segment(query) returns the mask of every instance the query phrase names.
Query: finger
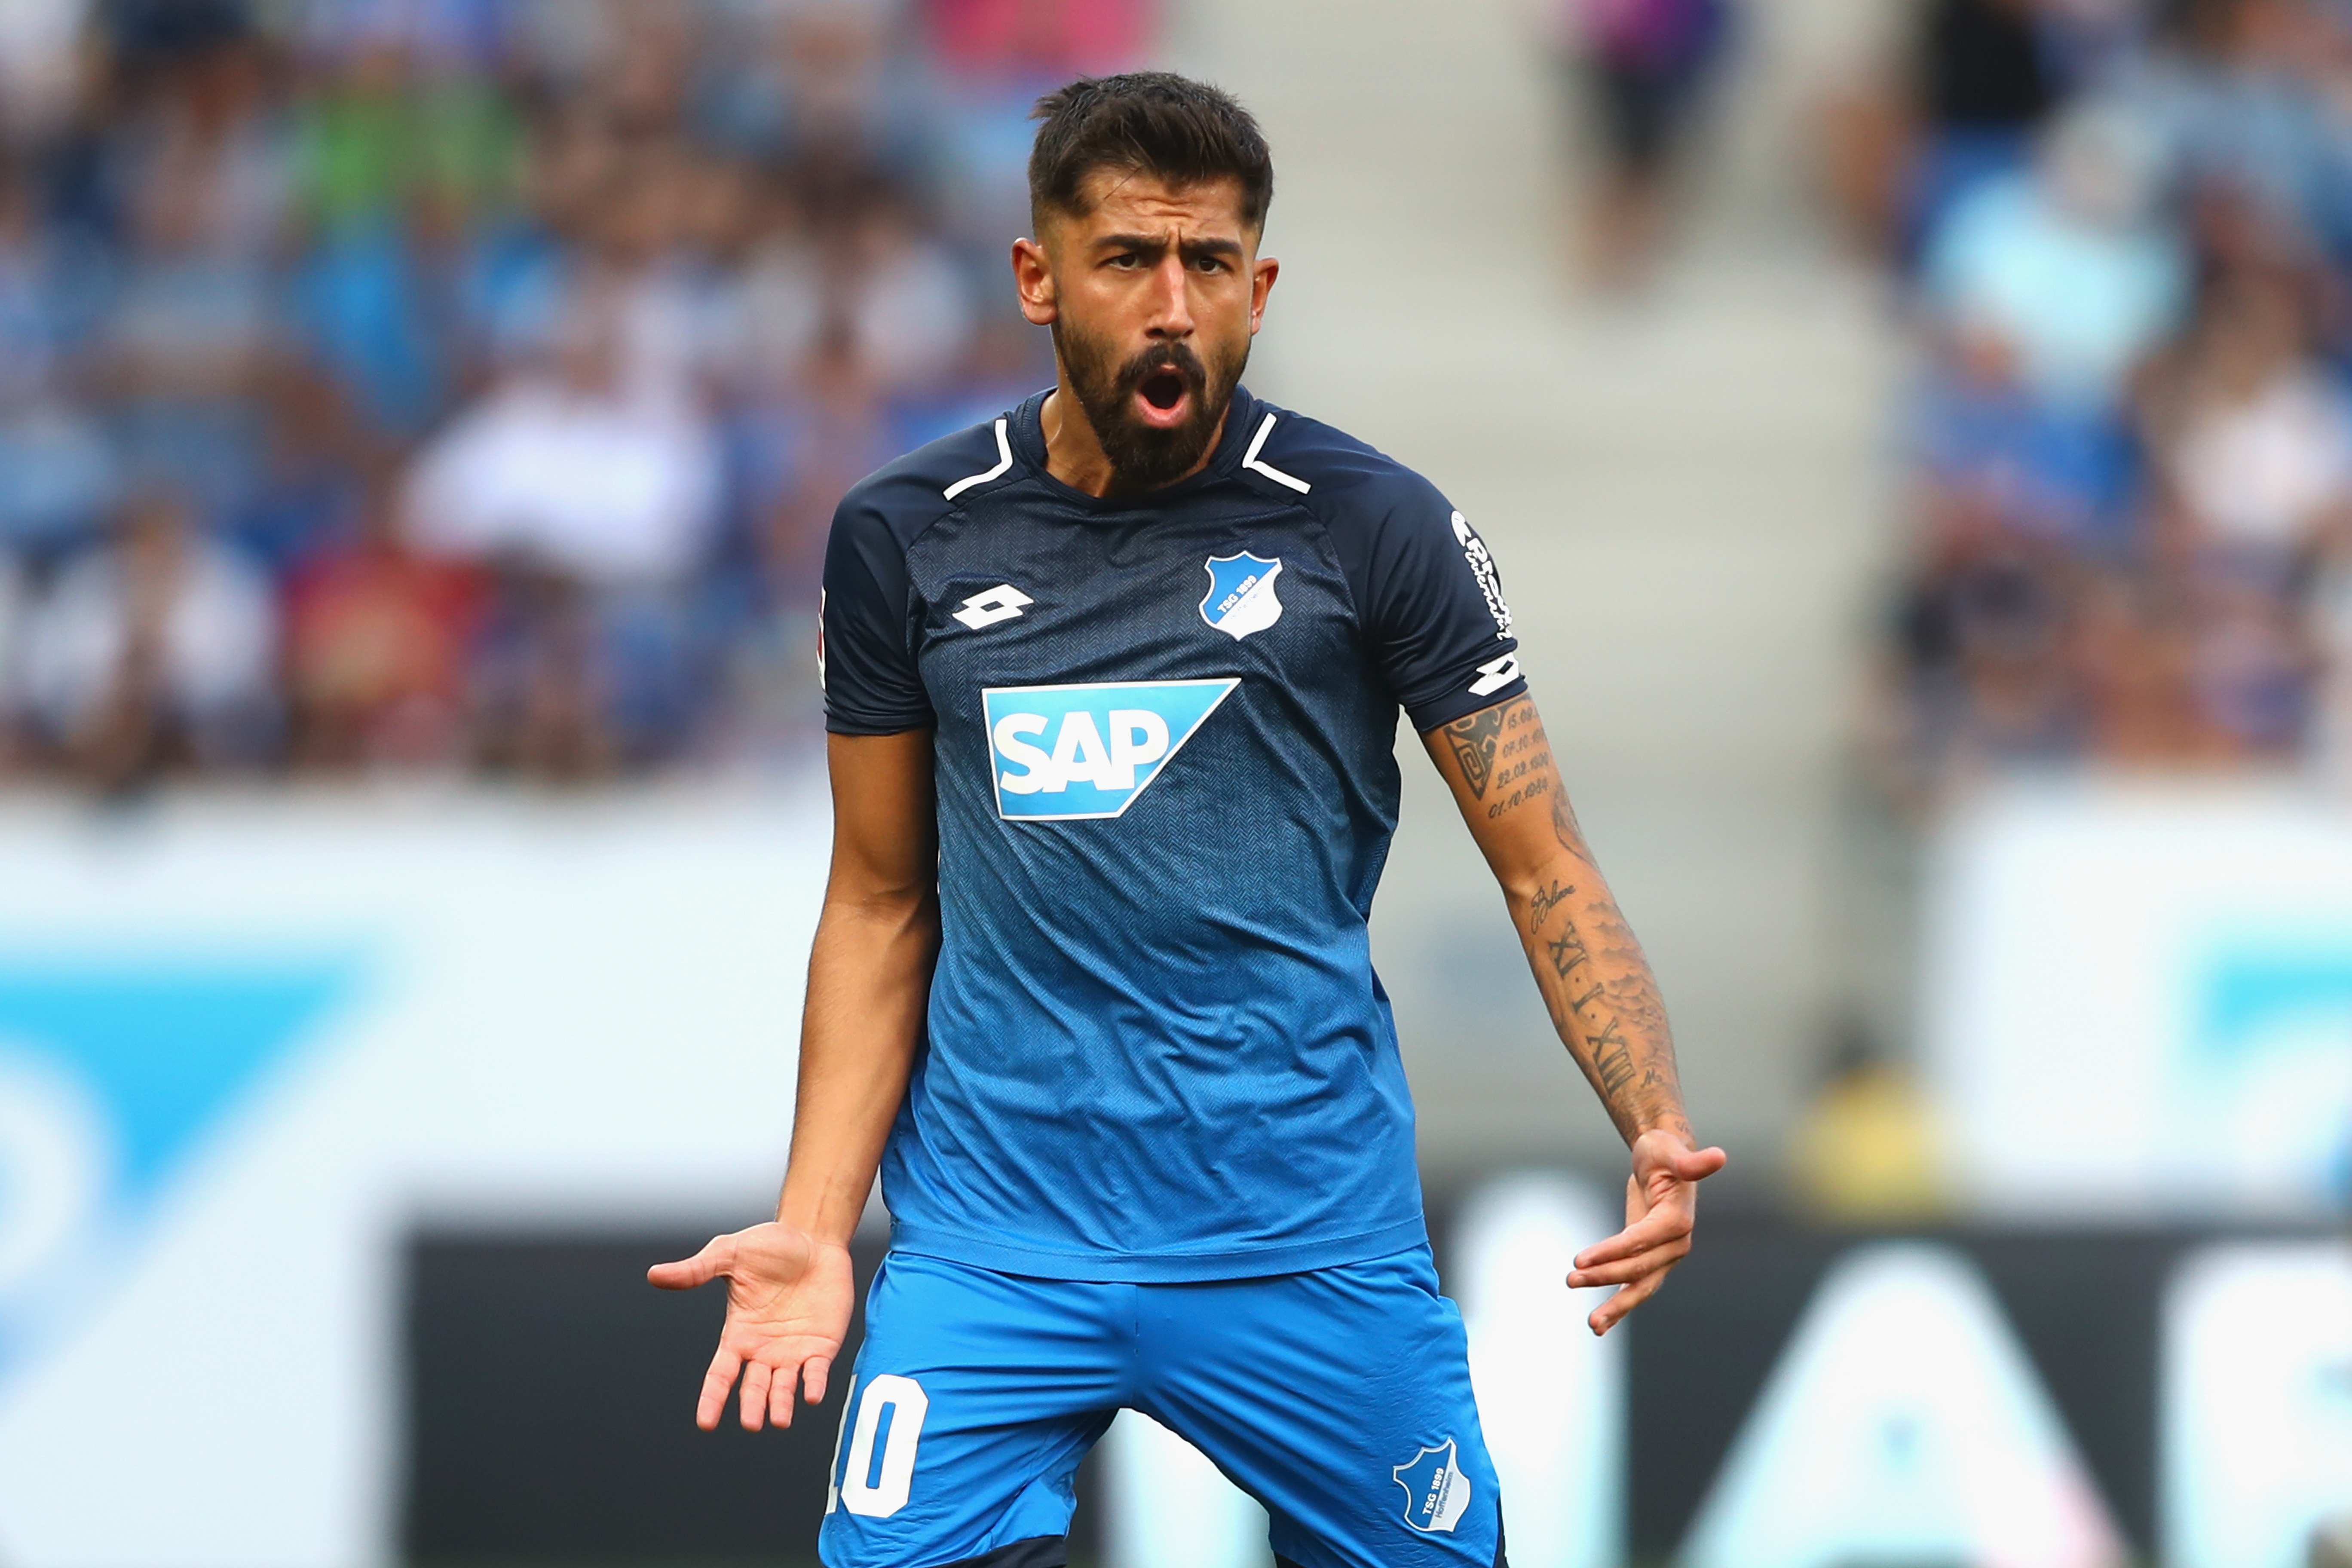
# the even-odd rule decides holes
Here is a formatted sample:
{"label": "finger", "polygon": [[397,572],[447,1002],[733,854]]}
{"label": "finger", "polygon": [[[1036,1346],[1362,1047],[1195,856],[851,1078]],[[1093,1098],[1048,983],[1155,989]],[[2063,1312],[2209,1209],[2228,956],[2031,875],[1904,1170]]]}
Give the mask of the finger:
{"label": "finger", "polygon": [[803,1373],[804,1383],[806,1402],[812,1405],[822,1403],[829,1382],[830,1357],[811,1357],[803,1365]]}
{"label": "finger", "polygon": [[745,1364],[740,1399],[740,1424],[747,1431],[757,1431],[762,1428],[768,1406],[772,1373],[765,1363],[754,1361]]}
{"label": "finger", "polygon": [[1579,1268],[1567,1276],[1567,1284],[1572,1289],[1586,1289],[1613,1285],[1624,1285],[1671,1267],[1689,1253],[1690,1247],[1687,1239],[1646,1250],[1631,1258],[1587,1268]]}
{"label": "finger", "polygon": [[1588,1323],[1596,1336],[1603,1335],[1654,1293],[1664,1284],[1667,1270],[1662,1269],[1638,1281],[1626,1286],[1616,1292],[1590,1316]]}
{"label": "finger", "polygon": [[733,1241],[731,1237],[714,1237],[691,1258],[654,1266],[646,1271],[649,1283],[665,1289],[689,1289],[697,1288],[727,1272],[732,1264]]}
{"label": "finger", "polygon": [[697,1426],[704,1430],[715,1430],[740,1364],[740,1358],[723,1343],[714,1355],[702,1386],[697,1410]]}
{"label": "finger", "polygon": [[782,1428],[791,1426],[794,1412],[794,1394],[799,1381],[795,1368],[779,1369],[771,1381],[768,1405],[769,1418],[775,1426]]}
{"label": "finger", "polygon": [[1677,1205],[1661,1205],[1618,1234],[1587,1248],[1573,1259],[1575,1267],[1581,1269],[1625,1258],[1672,1240],[1688,1237],[1694,1226],[1688,1211]]}

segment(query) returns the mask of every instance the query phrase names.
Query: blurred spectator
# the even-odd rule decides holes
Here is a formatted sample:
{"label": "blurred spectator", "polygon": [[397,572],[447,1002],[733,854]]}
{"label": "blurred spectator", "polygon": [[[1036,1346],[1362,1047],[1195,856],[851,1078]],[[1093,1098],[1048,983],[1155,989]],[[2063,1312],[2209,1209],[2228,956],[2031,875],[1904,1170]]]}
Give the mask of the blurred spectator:
{"label": "blurred spectator", "polygon": [[1822,140],[1831,192],[1853,232],[1872,249],[1907,268],[1953,205],[1987,179],[2015,174],[2029,163],[2032,138],[2060,96],[2043,35],[2050,7],[2039,0],[1930,0],[1914,7],[1902,58],[1879,78],[1832,100]]}
{"label": "blurred spectator", "polygon": [[379,492],[362,509],[357,536],[313,553],[292,575],[286,594],[286,659],[294,760],[301,766],[339,769],[361,764],[455,767],[468,756],[466,670],[483,610],[483,585],[476,573],[461,565],[420,557],[401,539],[390,497]]}
{"label": "blurred spectator", "polygon": [[1836,1048],[1827,1079],[1796,1124],[1788,1147],[1795,1193],[1810,1211],[1836,1224],[1912,1225],[1936,1217],[1949,1205],[1940,1142],[1927,1099],[1906,1075],[1887,1061],[1855,1029]]}
{"label": "blurred spectator", "polygon": [[1956,323],[1939,343],[1912,408],[1909,453],[1931,509],[1970,508],[2006,529],[2033,539],[2111,557],[2128,549],[2138,483],[2137,450],[2121,410],[2045,400],[2023,381],[2012,342],[1997,330]]}
{"label": "blurred spectator", "polygon": [[132,192],[131,225],[119,287],[95,345],[97,381],[110,395],[116,437],[140,475],[186,489],[210,509],[241,500],[258,459],[261,435],[256,402],[276,339],[272,280],[263,258],[244,235],[214,232],[201,151],[187,141],[171,141],[157,148],[138,172]]}
{"label": "blurred spectator", "polygon": [[2119,116],[2084,110],[2057,124],[2032,171],[1984,181],[1954,208],[1930,245],[1926,265],[1927,291],[1937,313],[1965,330],[1993,334],[2011,346],[2021,380],[2034,396],[2051,404],[2099,408],[2119,404],[2129,374],[2160,344],[2180,310],[2186,287],[2185,264],[2177,239],[2151,218],[2155,153],[2137,127]]}
{"label": "blurred spectator", "polygon": [[258,573],[200,535],[183,500],[150,491],[127,507],[115,541],[67,564],[26,614],[21,652],[26,706],[46,743],[79,775],[108,790],[127,787],[179,766],[239,766],[261,760],[273,738],[276,622],[268,585]]}
{"label": "blurred spectator", "polygon": [[1146,47],[1152,19],[1150,8],[1117,0],[928,0],[922,8],[937,55],[957,75],[1010,77],[1025,83],[1055,85],[1076,74],[1101,74],[1129,68]]}
{"label": "blurred spectator", "polygon": [[1591,206],[1591,262],[1597,282],[1614,288],[1640,281],[1652,267],[1662,237],[1676,154],[1726,41],[1729,20],[1728,0],[1568,0],[1561,24],[1570,68],[1590,104],[1604,161]]}
{"label": "blurred spectator", "polygon": [[590,299],[569,319],[550,366],[520,369],[420,454],[403,504],[409,541],[433,554],[499,567],[505,586],[494,626],[497,654],[478,689],[499,763],[562,777],[591,776],[678,739],[687,722],[689,642],[681,592],[709,546],[720,497],[721,448],[683,387],[632,344],[627,279],[609,275],[584,284]]}
{"label": "blurred spectator", "polygon": [[2165,470],[2197,542],[2210,551],[2262,563],[2280,584],[2317,546],[2325,531],[2352,515],[2352,402],[2312,356],[2298,302],[2290,290],[2273,279],[2247,276],[2216,290],[2192,333],[2157,419]]}
{"label": "blurred spectator", "polygon": [[719,455],[711,433],[676,380],[652,374],[641,345],[632,345],[623,283],[610,279],[588,285],[595,299],[568,318],[549,365],[520,368],[420,452],[404,507],[412,541],[429,552],[459,558],[519,560],[593,584],[677,584],[698,563],[719,500]]}
{"label": "blurred spectator", "polygon": [[0,8],[0,132],[15,139],[36,139],[52,129],[71,111],[81,63],[79,53],[89,0],[11,0]]}

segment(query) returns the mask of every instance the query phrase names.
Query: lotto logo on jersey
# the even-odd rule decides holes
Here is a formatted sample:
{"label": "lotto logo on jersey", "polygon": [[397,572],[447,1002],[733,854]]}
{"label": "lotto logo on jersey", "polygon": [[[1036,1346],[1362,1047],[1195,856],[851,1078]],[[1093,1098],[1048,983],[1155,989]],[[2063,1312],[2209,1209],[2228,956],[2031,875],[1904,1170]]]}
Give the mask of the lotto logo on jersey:
{"label": "lotto logo on jersey", "polygon": [[1129,683],[1101,683],[986,689],[983,699],[1000,816],[1007,819],[1038,821],[1118,817],[1141,795],[1239,682],[1230,679]]}

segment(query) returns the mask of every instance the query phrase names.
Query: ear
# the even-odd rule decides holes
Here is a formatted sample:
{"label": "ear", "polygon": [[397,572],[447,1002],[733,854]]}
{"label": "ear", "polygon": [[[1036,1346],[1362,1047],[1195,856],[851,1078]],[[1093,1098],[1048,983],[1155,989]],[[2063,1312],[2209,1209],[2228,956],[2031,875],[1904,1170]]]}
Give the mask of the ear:
{"label": "ear", "polygon": [[1050,258],[1045,247],[1035,239],[1023,238],[1014,240],[1011,259],[1022,313],[1032,325],[1052,325],[1058,318],[1057,296]]}
{"label": "ear", "polygon": [[1252,266],[1252,294],[1249,330],[1253,337],[1260,331],[1268,297],[1278,275],[1280,265],[1278,259],[1269,257],[1257,258]]}

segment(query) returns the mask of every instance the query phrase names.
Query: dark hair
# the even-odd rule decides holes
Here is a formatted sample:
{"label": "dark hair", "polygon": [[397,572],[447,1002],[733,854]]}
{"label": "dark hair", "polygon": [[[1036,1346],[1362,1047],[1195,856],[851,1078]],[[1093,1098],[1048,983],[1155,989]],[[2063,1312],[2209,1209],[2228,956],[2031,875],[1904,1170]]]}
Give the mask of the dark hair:
{"label": "dark hair", "polygon": [[1165,71],[1143,71],[1100,78],[1081,77],[1038,100],[1031,117],[1041,121],[1028,166],[1033,223],[1042,226],[1047,212],[1084,213],[1083,182],[1093,171],[1103,168],[1150,174],[1178,187],[1229,177],[1239,181],[1243,220],[1249,228],[1262,230],[1274,187],[1271,153],[1254,118],[1230,93]]}

